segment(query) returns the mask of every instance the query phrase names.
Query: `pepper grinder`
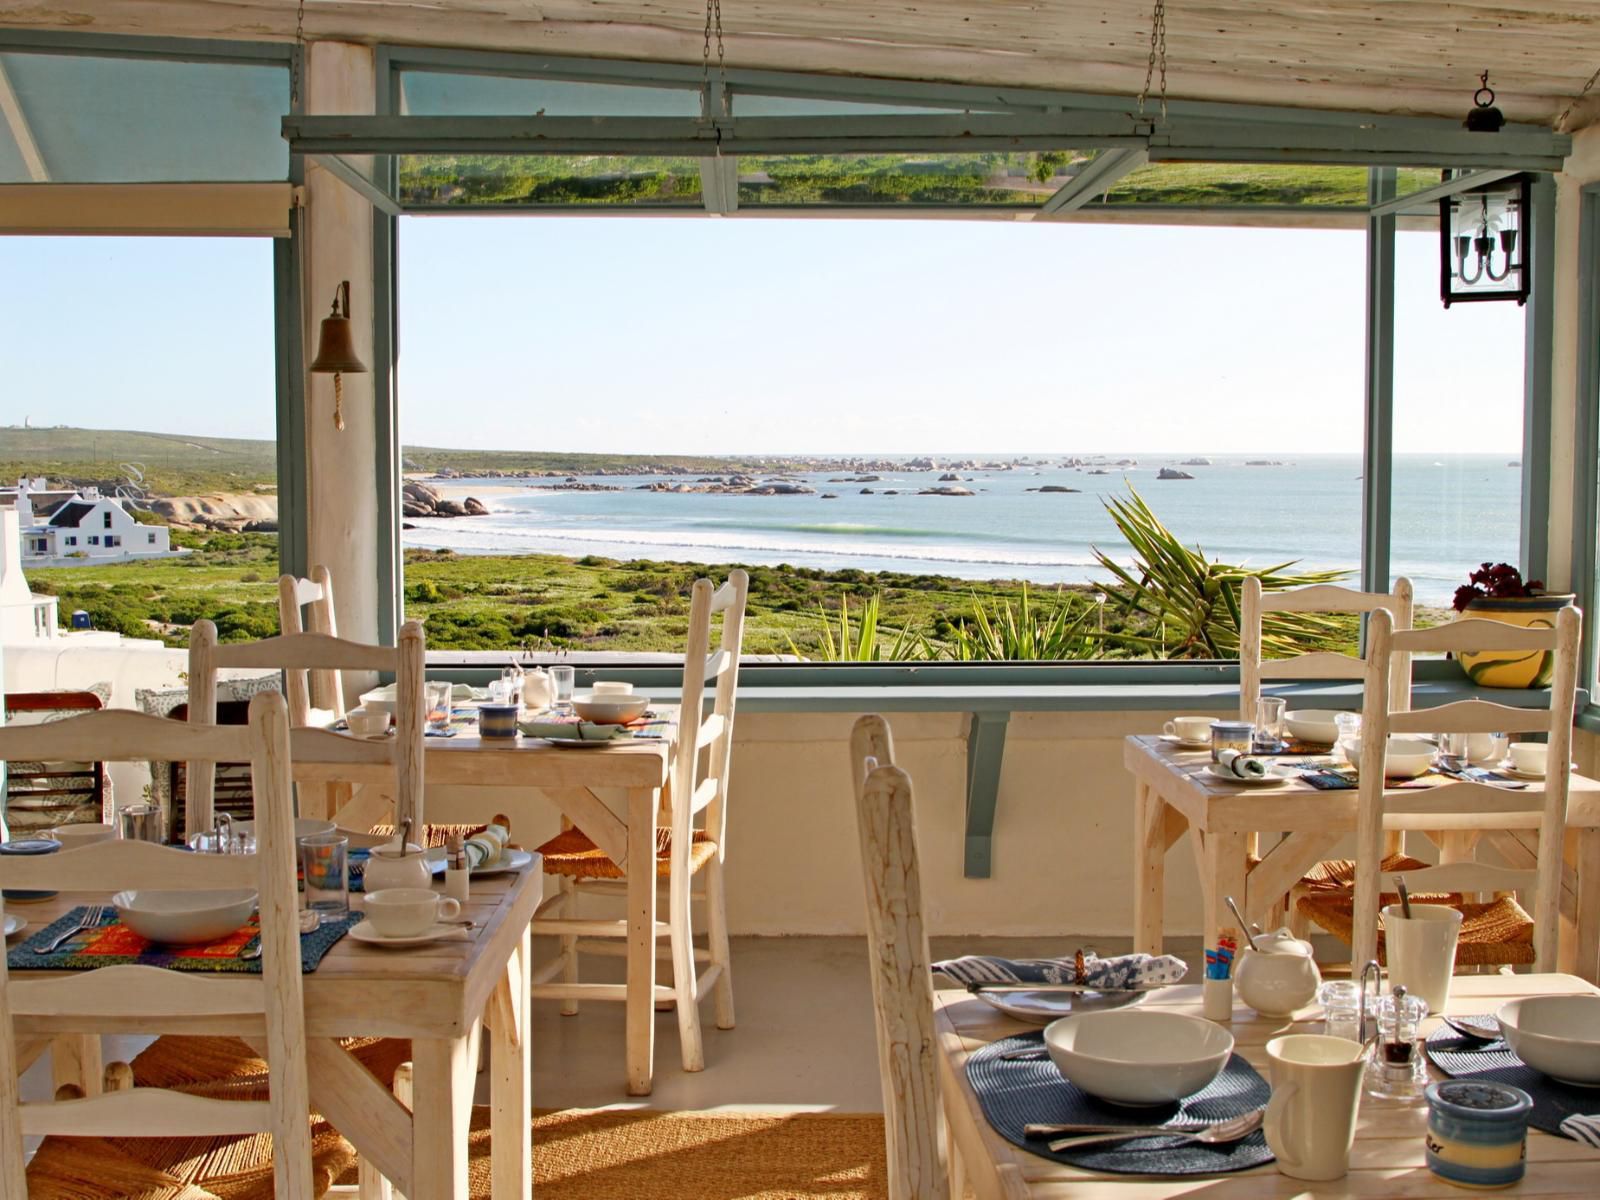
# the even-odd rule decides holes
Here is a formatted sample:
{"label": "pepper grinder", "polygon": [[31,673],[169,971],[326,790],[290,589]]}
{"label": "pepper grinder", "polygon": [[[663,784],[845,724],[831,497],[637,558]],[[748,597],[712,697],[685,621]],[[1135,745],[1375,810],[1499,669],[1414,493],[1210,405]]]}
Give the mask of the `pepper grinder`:
{"label": "pepper grinder", "polygon": [[1421,1100],[1427,1081],[1425,1058],[1420,1039],[1420,1027],[1428,1012],[1428,1005],[1419,997],[1410,995],[1404,985],[1396,984],[1388,997],[1380,999],[1377,1005],[1377,1039],[1367,1069],[1366,1088],[1370,1095],[1403,1100]]}
{"label": "pepper grinder", "polygon": [[464,906],[468,902],[470,886],[470,872],[464,847],[464,838],[459,834],[451,834],[447,840],[447,862],[445,876],[445,894]]}

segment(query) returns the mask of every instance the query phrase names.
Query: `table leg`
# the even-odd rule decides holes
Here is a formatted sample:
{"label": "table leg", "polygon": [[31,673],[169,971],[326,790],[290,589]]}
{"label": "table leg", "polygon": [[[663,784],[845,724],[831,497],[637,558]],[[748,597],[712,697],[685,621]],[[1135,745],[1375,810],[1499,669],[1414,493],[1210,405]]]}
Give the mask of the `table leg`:
{"label": "table leg", "polygon": [[1165,859],[1167,851],[1177,835],[1172,835],[1169,826],[1177,823],[1179,836],[1184,823],[1183,818],[1146,784],[1138,782],[1135,789],[1135,848],[1134,951],[1160,955],[1163,943]]}
{"label": "table leg", "polygon": [[472,1104],[476,1062],[472,1038],[465,1036],[447,1039],[413,1039],[413,1196],[430,1200],[468,1200],[468,1133]]}
{"label": "table leg", "polygon": [[627,1089],[629,1095],[649,1095],[653,1085],[654,994],[656,979],[656,922],[655,817],[656,795],[654,789],[636,789],[628,792],[627,937],[626,1047]]}
{"label": "table leg", "polygon": [[492,1200],[525,1200],[533,1195],[531,1135],[531,1093],[528,1050],[529,1030],[529,963],[531,948],[531,930],[525,930],[517,952],[512,955],[490,1005],[492,1184]]}
{"label": "table leg", "polygon": [[99,1035],[63,1034],[53,1039],[51,1046],[52,1087],[57,1090],[64,1086],[74,1086],[82,1097],[101,1095],[103,1074],[102,1047]]}
{"label": "table leg", "polygon": [[1577,945],[1575,961],[1575,974],[1592,983],[1600,983],[1600,829],[1585,828],[1578,831],[1578,892],[1574,923]]}
{"label": "table leg", "polygon": [[[1224,833],[1210,830],[1204,839],[1202,884],[1205,892],[1204,902],[1205,924],[1202,944],[1213,944],[1220,929],[1237,927],[1237,922],[1225,902],[1230,896],[1243,907],[1247,883],[1247,835],[1243,833]],[[1242,944],[1244,930],[1235,930]]]}

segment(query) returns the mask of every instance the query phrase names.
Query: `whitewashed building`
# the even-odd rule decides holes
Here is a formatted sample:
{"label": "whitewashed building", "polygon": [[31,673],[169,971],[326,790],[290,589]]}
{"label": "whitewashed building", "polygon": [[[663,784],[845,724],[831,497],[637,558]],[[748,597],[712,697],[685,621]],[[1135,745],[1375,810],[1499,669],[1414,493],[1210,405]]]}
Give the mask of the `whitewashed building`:
{"label": "whitewashed building", "polygon": [[46,489],[40,480],[23,480],[0,501],[17,510],[21,536],[22,563],[33,566],[62,566],[172,555],[169,530],[164,526],[140,525],[119,498],[103,496],[94,488],[72,493]]}

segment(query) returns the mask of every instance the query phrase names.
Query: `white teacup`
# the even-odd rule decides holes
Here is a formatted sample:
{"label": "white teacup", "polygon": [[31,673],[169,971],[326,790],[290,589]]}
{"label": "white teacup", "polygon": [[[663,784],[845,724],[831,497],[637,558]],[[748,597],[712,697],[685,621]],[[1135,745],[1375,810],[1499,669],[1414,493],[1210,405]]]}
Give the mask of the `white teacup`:
{"label": "white teacup", "polygon": [[100,823],[87,823],[60,826],[49,831],[49,836],[61,844],[64,850],[86,846],[115,838],[117,830],[112,825]]}
{"label": "white teacup", "polygon": [[387,710],[368,709],[363,707],[350,709],[346,716],[348,727],[353,734],[364,737],[374,737],[384,735],[389,728],[391,713]]}
{"label": "white teacup", "polygon": [[1215,718],[1195,716],[1180,716],[1167,721],[1164,726],[1164,733],[1168,736],[1175,737],[1181,741],[1191,743],[1209,743],[1211,735],[1211,728]]}
{"label": "white teacup", "polygon": [[461,905],[456,900],[422,888],[399,888],[382,890],[365,895],[364,907],[367,919],[380,936],[394,938],[418,936],[429,931],[439,920],[451,920],[460,915]]}
{"label": "white teacup", "polygon": [[1284,1176],[1309,1181],[1328,1181],[1343,1177],[1348,1171],[1365,1066],[1364,1046],[1345,1038],[1302,1034],[1274,1038],[1266,1044],[1272,1093],[1264,1118],[1264,1134]]}
{"label": "white teacup", "polygon": [[1442,905],[1411,903],[1411,917],[1406,917],[1401,905],[1387,905],[1382,910],[1390,984],[1404,984],[1408,991],[1426,1002],[1431,1013],[1443,1013],[1448,1000],[1462,915],[1459,910]]}
{"label": "white teacup", "polygon": [[1522,742],[1512,742],[1509,747],[1509,754],[1512,765],[1516,770],[1524,774],[1542,776],[1547,772],[1548,747],[1545,743]]}
{"label": "white teacup", "polygon": [[590,690],[594,696],[599,697],[632,695],[634,686],[630,683],[617,681],[596,681],[592,685]]}

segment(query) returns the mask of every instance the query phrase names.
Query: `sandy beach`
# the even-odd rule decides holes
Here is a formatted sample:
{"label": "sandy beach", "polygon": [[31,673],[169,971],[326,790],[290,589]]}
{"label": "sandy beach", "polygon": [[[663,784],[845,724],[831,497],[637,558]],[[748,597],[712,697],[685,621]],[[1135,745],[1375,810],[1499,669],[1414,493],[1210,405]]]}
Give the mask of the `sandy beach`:
{"label": "sandy beach", "polygon": [[493,497],[526,494],[530,489],[525,487],[501,485],[477,485],[467,486],[428,481],[430,485],[444,498],[460,501],[470,496],[483,500]]}

